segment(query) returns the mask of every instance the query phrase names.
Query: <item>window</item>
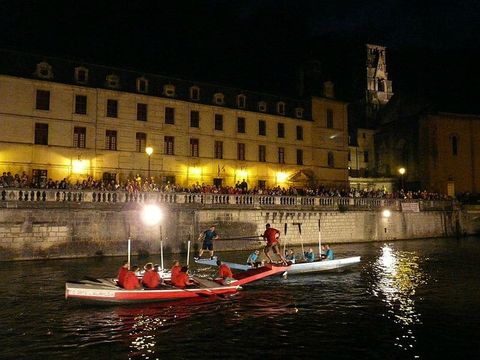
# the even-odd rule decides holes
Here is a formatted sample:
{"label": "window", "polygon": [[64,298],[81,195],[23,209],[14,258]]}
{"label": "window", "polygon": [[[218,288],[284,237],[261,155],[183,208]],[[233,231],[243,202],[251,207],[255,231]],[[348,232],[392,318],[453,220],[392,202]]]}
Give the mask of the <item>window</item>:
{"label": "window", "polygon": [[295,114],[297,118],[303,118],[303,112],[304,112],[303,108],[296,108],[295,110]]}
{"label": "window", "polygon": [[84,127],[74,127],[73,140],[73,147],[78,148],[85,148],[86,146],[86,128]]}
{"label": "window", "polygon": [[222,131],[223,131],[223,115],[221,114],[215,114],[215,130]]}
{"label": "window", "polygon": [[237,132],[240,133],[245,133],[245,129],[246,121],[244,117],[238,117],[237,120]]}
{"label": "window", "polygon": [[245,160],[245,144],[243,143],[238,143],[237,146],[237,160]]}
{"label": "window", "polygon": [[221,141],[215,141],[214,146],[214,158],[219,159],[223,159],[223,142]]}
{"label": "window", "polygon": [[199,128],[199,123],[200,119],[199,115],[199,111],[192,110],[190,113],[190,127],[197,128]]}
{"label": "window", "polygon": [[277,126],[277,134],[278,138],[284,138],[285,136],[285,128],[284,123],[278,123]]}
{"label": "window", "polygon": [[328,155],[328,166],[330,167],[334,167],[334,156],[332,152],[329,152]]}
{"label": "window", "polygon": [[147,104],[141,103],[137,103],[137,120],[140,121],[147,121],[147,113],[148,109]]}
{"label": "window", "polygon": [[277,113],[283,115],[285,114],[285,103],[283,102],[278,102],[277,105]]}
{"label": "window", "polygon": [[458,154],[458,141],[457,136],[452,136],[451,139],[452,150],[452,154],[453,156],[457,156]]}
{"label": "window", "polygon": [[138,77],[136,83],[137,87],[137,91],[141,93],[147,93],[148,91],[148,81],[146,78],[142,77],[139,78]]}
{"label": "window", "polygon": [[246,106],[246,96],[242,94],[241,94],[237,96],[237,107],[240,108],[244,109]]}
{"label": "window", "polygon": [[326,127],[329,128],[333,128],[334,126],[334,114],[332,109],[327,109],[326,114]]}
{"label": "window", "polygon": [[296,161],[297,165],[303,165],[303,150],[299,149],[297,149],[296,154]]}
{"label": "window", "polygon": [[259,128],[259,135],[265,136],[266,134],[266,122],[263,120],[259,120],[259,124],[258,122]]}
{"label": "window", "polygon": [[223,105],[224,103],[224,95],[221,93],[218,93],[214,94],[214,99],[213,99],[215,104],[219,105]]}
{"label": "window", "polygon": [[145,151],[146,147],[146,143],[147,137],[146,133],[141,132],[137,132],[136,135],[136,152],[141,153],[142,153]]}
{"label": "window", "polygon": [[303,127],[301,126],[296,126],[296,139],[299,140],[303,140]]}
{"label": "window", "polygon": [[175,109],[170,107],[166,107],[165,110],[165,123],[168,124],[174,124],[175,122]]}
{"label": "window", "polygon": [[190,156],[193,157],[199,157],[199,139],[191,138],[190,141]]}
{"label": "window", "polygon": [[88,69],[87,69],[84,67],[78,67],[76,68],[75,69],[75,81],[78,83],[84,84],[88,83]]}
{"label": "window", "polygon": [[42,123],[36,123],[35,126],[35,144],[42,145],[48,145],[48,124]]}
{"label": "window", "polygon": [[106,77],[106,83],[107,87],[116,89],[120,87],[120,81],[118,76],[113,74],[111,74]]}
{"label": "window", "polygon": [[117,150],[117,131],[115,130],[106,130],[106,135],[105,146],[107,150]]}
{"label": "window", "polygon": [[107,117],[117,118],[118,116],[118,101],[113,99],[108,99],[107,102]]}
{"label": "window", "polygon": [[78,114],[87,114],[87,96],[83,95],[76,95],[75,98],[75,113]]}
{"label": "window", "polygon": [[171,84],[166,84],[168,85],[164,85],[164,89],[163,91],[164,95],[170,97],[174,97],[175,95],[175,86]]}
{"label": "window", "polygon": [[49,110],[50,104],[50,91],[44,90],[37,90],[36,93],[36,109],[41,110]]}
{"label": "window", "polygon": [[174,137],[172,136],[165,136],[164,139],[164,154],[167,155],[174,155]]}
{"label": "window", "polygon": [[193,100],[199,100],[200,98],[200,91],[199,87],[195,86],[191,86],[193,87],[190,87],[190,99]]}
{"label": "window", "polygon": [[369,153],[368,151],[364,151],[364,162],[369,162]]}
{"label": "window", "polygon": [[258,161],[261,162],[265,162],[266,160],[266,146],[264,145],[259,145],[258,150]]}
{"label": "window", "polygon": [[52,66],[50,65],[46,62],[42,62],[36,65],[36,76],[40,78],[47,79],[52,79],[53,77],[53,75]]}
{"label": "window", "polygon": [[351,152],[349,149],[348,156],[348,160],[350,163],[351,159]]}
{"label": "window", "polygon": [[267,108],[266,102],[262,101],[258,103],[258,110],[261,112],[266,112]]}
{"label": "window", "polygon": [[283,164],[285,163],[285,148],[281,147],[279,147],[278,150],[278,163]]}

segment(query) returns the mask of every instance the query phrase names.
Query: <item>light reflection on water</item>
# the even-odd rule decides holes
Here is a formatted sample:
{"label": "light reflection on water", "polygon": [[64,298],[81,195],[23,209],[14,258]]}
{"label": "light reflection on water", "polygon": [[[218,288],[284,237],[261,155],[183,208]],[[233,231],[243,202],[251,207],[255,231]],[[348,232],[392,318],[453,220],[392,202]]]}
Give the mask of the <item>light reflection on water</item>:
{"label": "light reflection on water", "polygon": [[413,325],[417,324],[421,324],[421,314],[416,311],[415,304],[415,297],[417,289],[423,285],[427,285],[427,277],[421,268],[422,259],[414,252],[397,250],[388,245],[384,245],[381,249],[381,253],[373,265],[372,270],[374,280],[371,285],[371,291],[373,295],[382,298],[387,308],[384,315],[402,328],[401,333],[396,339],[395,345],[402,349],[415,352],[415,348],[416,340],[413,329]]}

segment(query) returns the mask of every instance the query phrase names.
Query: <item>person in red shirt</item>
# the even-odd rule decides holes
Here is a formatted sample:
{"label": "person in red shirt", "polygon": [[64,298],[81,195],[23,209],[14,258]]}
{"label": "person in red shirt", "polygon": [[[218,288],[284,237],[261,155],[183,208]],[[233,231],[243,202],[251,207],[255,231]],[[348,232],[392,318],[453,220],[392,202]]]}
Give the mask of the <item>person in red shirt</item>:
{"label": "person in red shirt", "polygon": [[280,231],[272,227],[267,222],[266,229],[263,235],[261,235],[267,242],[267,243],[264,249],[264,252],[270,263],[273,261],[269,254],[271,248],[275,254],[281,259],[282,263],[286,265],[287,262],[281,253],[280,248],[279,239],[280,235]]}
{"label": "person in red shirt", "polygon": [[127,274],[129,266],[128,261],[124,261],[118,272],[117,281],[118,285],[122,287],[124,286],[124,281],[126,273]]}
{"label": "person in red shirt", "polygon": [[138,272],[138,266],[134,265],[132,265],[130,272],[129,270],[125,276],[124,283],[124,288],[127,290],[132,290],[141,289],[142,287],[135,273],[137,270]]}
{"label": "person in red shirt", "polygon": [[184,288],[189,287],[193,285],[196,285],[191,281],[190,280],[187,272],[188,270],[188,266],[183,266],[178,274],[174,277],[172,277],[171,281],[172,285],[176,286],[176,287],[184,289]]}
{"label": "person in red shirt", "polygon": [[180,262],[178,260],[174,260],[173,265],[171,269],[171,279],[173,279],[177,276],[181,269]]}
{"label": "person in red shirt", "polygon": [[233,278],[233,274],[231,270],[227,264],[221,262],[221,260],[217,260],[218,272],[218,277],[222,279],[222,282],[224,285],[228,278]]}
{"label": "person in red shirt", "polygon": [[145,272],[143,276],[142,283],[145,288],[152,289],[158,288],[158,287],[161,282],[160,276],[158,272],[156,272],[153,268],[153,264],[151,263],[147,263],[144,268]]}

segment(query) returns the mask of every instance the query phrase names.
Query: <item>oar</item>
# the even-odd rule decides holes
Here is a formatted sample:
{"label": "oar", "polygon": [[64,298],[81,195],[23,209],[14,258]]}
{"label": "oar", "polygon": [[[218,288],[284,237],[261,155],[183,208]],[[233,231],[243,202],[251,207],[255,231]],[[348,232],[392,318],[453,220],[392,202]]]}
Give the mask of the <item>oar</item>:
{"label": "oar", "polygon": [[253,235],[251,236],[238,237],[226,238],[221,238],[216,240],[216,241],[223,240],[252,240],[257,239],[264,236],[260,235]]}
{"label": "oar", "polygon": [[283,250],[285,256],[286,248],[286,242],[287,230],[287,226],[288,226],[286,222],[284,226],[285,232],[284,230],[285,236],[285,237],[284,245]]}
{"label": "oar", "polygon": [[302,253],[303,258],[305,259],[305,254],[304,249],[303,238],[301,228],[301,223],[297,223],[299,231],[301,241]]}
{"label": "oar", "polygon": [[321,220],[319,217],[318,222],[318,245],[319,255],[319,259],[322,260],[321,243]]}

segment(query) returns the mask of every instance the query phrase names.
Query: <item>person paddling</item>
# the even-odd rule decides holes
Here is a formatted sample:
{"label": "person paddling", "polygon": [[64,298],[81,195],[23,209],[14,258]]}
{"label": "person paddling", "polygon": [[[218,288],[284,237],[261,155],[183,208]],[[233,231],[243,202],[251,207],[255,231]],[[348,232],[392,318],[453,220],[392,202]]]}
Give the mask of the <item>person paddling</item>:
{"label": "person paddling", "polygon": [[218,272],[218,277],[222,279],[222,283],[225,284],[229,281],[227,280],[233,278],[233,274],[231,270],[228,265],[224,263],[219,259],[217,260]]}
{"label": "person paddling", "polygon": [[133,265],[130,270],[126,273],[124,281],[124,288],[127,290],[132,290],[141,289],[142,287],[135,273],[138,271],[139,267],[135,265]]}
{"label": "person paddling", "polygon": [[152,263],[148,263],[144,266],[145,272],[142,281],[143,286],[149,289],[153,289],[158,288],[161,282],[160,274],[156,271],[155,271]]}
{"label": "person paddling", "polygon": [[198,255],[198,259],[202,257],[204,250],[208,250],[210,254],[210,257],[213,261],[214,251],[213,244],[213,240],[216,240],[220,238],[218,234],[216,233],[215,228],[216,228],[215,224],[212,224],[209,229],[206,230],[202,233],[200,235],[198,239],[199,241],[203,239],[202,247],[201,248]]}
{"label": "person paddling", "polygon": [[124,287],[124,283],[125,277],[128,271],[129,267],[128,260],[127,262],[126,260],[122,262],[122,265],[119,269],[117,279],[117,284],[122,287]]}

